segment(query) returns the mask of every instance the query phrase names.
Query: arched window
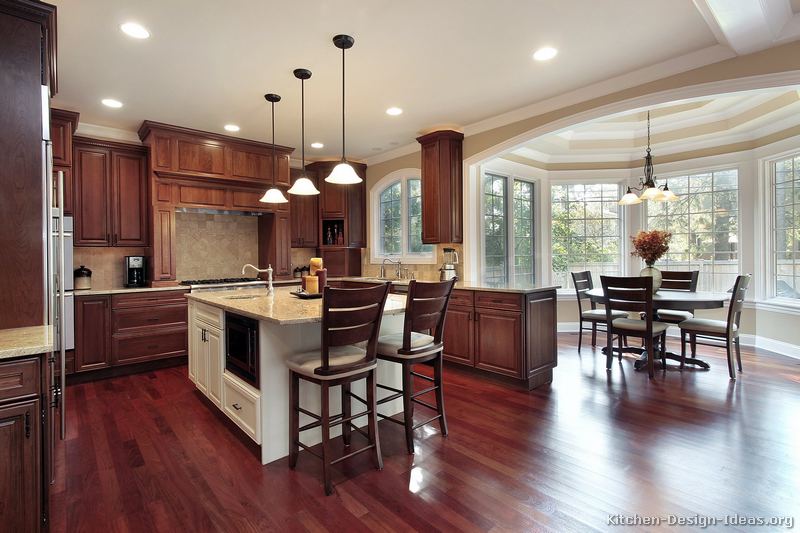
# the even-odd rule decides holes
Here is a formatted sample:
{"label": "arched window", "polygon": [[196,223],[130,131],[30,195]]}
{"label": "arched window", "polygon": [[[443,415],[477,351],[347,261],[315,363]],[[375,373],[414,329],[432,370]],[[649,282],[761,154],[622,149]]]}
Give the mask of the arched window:
{"label": "arched window", "polygon": [[392,173],[382,179],[373,189],[371,206],[373,206],[372,259],[376,261],[388,258],[406,263],[434,263],[434,246],[422,244],[422,216],[421,183],[418,169],[404,169]]}

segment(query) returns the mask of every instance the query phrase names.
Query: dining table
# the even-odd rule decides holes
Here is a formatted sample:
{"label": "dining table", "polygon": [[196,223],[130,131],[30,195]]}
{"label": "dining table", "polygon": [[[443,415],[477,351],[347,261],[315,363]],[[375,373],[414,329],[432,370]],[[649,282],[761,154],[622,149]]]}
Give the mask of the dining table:
{"label": "dining table", "polygon": [[[730,294],[707,292],[693,292],[682,290],[659,289],[653,296],[653,302],[654,314],[660,309],[669,310],[694,311],[700,309],[704,310],[722,308],[730,298]],[[621,353],[631,353],[640,355],[634,365],[635,370],[646,368],[648,357],[647,351],[642,347],[624,346]],[[605,304],[606,298],[602,288],[594,288],[586,292],[590,300],[597,304]],[[709,364],[693,356],[685,358],[685,364],[693,365],[705,369],[711,368]],[[681,362],[681,355],[667,350],[666,358],[675,361]],[[608,347],[603,347],[602,352],[607,355]],[[620,349],[612,347],[612,353]]]}

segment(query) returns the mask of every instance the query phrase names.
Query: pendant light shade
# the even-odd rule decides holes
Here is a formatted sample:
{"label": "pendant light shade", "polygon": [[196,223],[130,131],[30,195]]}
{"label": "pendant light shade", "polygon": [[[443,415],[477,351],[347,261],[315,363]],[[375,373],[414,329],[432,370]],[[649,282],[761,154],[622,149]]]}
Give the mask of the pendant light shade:
{"label": "pendant light shade", "polygon": [[275,185],[276,167],[275,144],[275,110],[274,112],[275,103],[280,101],[281,97],[279,95],[270,93],[265,95],[265,99],[271,104],[272,142],[272,187],[268,189],[259,201],[265,203],[270,203],[274,204],[283,203],[287,203],[288,199],[283,194]]}
{"label": "pendant light shade", "polygon": [[648,187],[641,193],[641,198],[645,200],[653,200],[657,201],[662,197],[662,192],[659,188],[655,187]]}
{"label": "pendant light shade", "polygon": [[321,194],[315,186],[313,182],[305,175],[305,159],[304,155],[305,149],[304,122],[304,81],[310,78],[312,74],[310,70],[306,69],[296,69],[292,72],[301,82],[301,138],[302,170],[303,174],[298,178],[287,192],[294,195],[312,195]]}
{"label": "pendant light shade", "polygon": [[342,185],[355,184],[363,181],[348,162],[345,155],[345,51],[353,46],[354,42],[354,38],[348,35],[340,34],[333,37],[333,42],[336,47],[342,50],[342,158],[340,163],[335,166],[330,175],[325,178],[325,182]]}
{"label": "pendant light shade", "polygon": [[622,197],[618,203],[620,205],[633,205],[642,203],[642,200],[634,193],[632,191],[628,186],[626,194]]}
{"label": "pendant light shade", "polygon": [[667,187],[666,183],[662,191],[661,198],[657,201],[675,202],[681,199]]}

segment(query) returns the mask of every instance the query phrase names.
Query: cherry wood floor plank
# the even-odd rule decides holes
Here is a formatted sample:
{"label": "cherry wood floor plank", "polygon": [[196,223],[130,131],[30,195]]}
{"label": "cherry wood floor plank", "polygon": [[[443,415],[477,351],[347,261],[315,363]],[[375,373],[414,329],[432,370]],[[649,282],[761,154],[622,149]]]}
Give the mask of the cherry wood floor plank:
{"label": "cherry wood floor plank", "polygon": [[[614,360],[608,373],[600,350],[586,346],[578,355],[576,334],[559,335],[559,362],[552,384],[533,391],[518,390],[452,366],[445,366],[444,385],[450,435],[443,439],[436,423],[415,430],[416,455],[407,456],[402,428],[384,421],[379,425],[385,468],[376,472],[368,453],[357,456],[334,467],[334,496],[323,495],[320,461],[302,451],[295,471],[282,460],[262,467],[257,448],[188,381],[185,366],[69,386],[66,392],[67,440],[58,443],[55,453],[57,481],[51,488],[51,531],[190,531],[194,532],[329,531],[606,531],[608,514],[640,514],[800,516],[797,480],[800,476],[800,456],[797,452],[798,413],[800,409],[800,361],[748,348],[743,349],[744,371],[734,383],[728,380],[724,349],[698,347],[711,369],[658,370],[654,381],[633,370],[633,359]],[[333,444],[334,454],[345,452],[340,440]],[[364,438],[354,433],[353,447],[363,445]]]}

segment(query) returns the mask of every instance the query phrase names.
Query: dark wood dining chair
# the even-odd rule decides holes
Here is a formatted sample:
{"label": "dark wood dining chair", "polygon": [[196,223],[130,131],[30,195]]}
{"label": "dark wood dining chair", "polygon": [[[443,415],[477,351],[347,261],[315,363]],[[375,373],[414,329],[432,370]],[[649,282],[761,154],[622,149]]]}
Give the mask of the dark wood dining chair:
{"label": "dark wood dining chair", "polygon": [[[697,288],[699,276],[699,271],[662,271],[662,280],[661,289],[665,289],[689,292],[697,292]],[[694,317],[694,310],[680,310],[656,309],[656,317],[658,321],[676,324]]]}
{"label": "dark wood dining chair", "polygon": [[739,331],[742,311],[746,294],[751,278],[750,274],[738,276],[734,285],[728,310],[727,320],[725,321],[697,318],[691,318],[680,323],[682,349],[681,354],[681,367],[683,367],[686,355],[686,336],[692,337],[692,356],[696,356],[696,344],[715,346],[720,345],[701,341],[706,340],[724,341],[726,350],[730,379],[736,380],[736,374],[733,361],[734,351],[739,372],[742,372]]}
{"label": "dark wood dining chair", "polygon": [[[592,334],[592,347],[596,346],[597,331],[605,332],[606,317],[606,313],[605,309],[598,309],[596,303],[589,298],[586,293],[594,288],[593,283],[592,276],[590,271],[583,271],[579,272],[571,272],[572,279],[574,284],[579,312],[579,326],[578,351],[581,352],[583,332],[591,330]],[[627,318],[628,314],[623,311],[612,310],[612,315],[616,318]],[[590,323],[592,327],[585,327],[584,322]],[[589,303],[588,309],[583,305],[587,300]],[[601,324],[603,328],[598,328]]]}
{"label": "dark wood dining chair", "polygon": [[[296,466],[300,447],[322,460],[325,494],[332,494],[331,468],[335,464],[367,450],[373,450],[376,468],[382,470],[383,464],[378,436],[376,390],[377,345],[383,312],[389,289],[388,283],[361,289],[337,289],[325,287],[323,297],[321,350],[293,355],[286,360],[290,373],[290,404],[289,465],[292,469]],[[368,417],[368,445],[336,459],[332,458],[330,430],[340,424],[346,449],[350,446],[351,428],[361,432],[352,421],[364,416]],[[321,406],[319,416],[299,406],[299,379],[320,385],[321,392]],[[366,410],[354,415],[350,411],[349,391],[351,382],[366,378]],[[300,441],[300,432],[321,427],[322,437],[322,454],[318,455]],[[330,415],[329,388],[342,386],[342,414]],[[300,412],[310,417],[315,421],[300,427],[299,423]]]}
{"label": "dark wood dining chair", "polygon": [[[438,420],[442,436],[447,436],[448,432],[444,403],[442,377],[443,332],[448,305],[453,287],[457,280],[455,278],[444,282],[419,282],[414,280],[410,282],[407,297],[403,333],[382,335],[379,339],[377,353],[378,359],[402,364],[402,390],[378,383],[378,388],[394,393],[379,400],[378,405],[402,398],[403,402],[403,420],[379,414],[381,418],[400,424],[404,426],[408,454],[414,454],[413,431],[418,428]],[[422,422],[413,424],[414,403],[436,411],[436,415]],[[433,378],[413,371],[416,364],[425,364],[433,368]],[[413,380],[414,376],[433,384],[431,386],[415,392]],[[435,393],[436,406],[418,398],[431,392]]]}
{"label": "dark wood dining chair", "polygon": [[[660,346],[662,365],[666,369],[666,332],[669,325],[663,322],[654,321],[652,281],[652,277],[621,277],[601,276],[601,282],[604,293],[604,302],[606,309],[607,351],[607,369],[610,369],[613,357],[613,333],[619,335],[619,357],[621,361],[622,347],[621,336],[630,336],[642,338],[648,355],[647,365],[649,377],[654,378],[656,346]],[[641,314],[642,319],[614,318],[612,314],[612,308],[618,310]]]}

